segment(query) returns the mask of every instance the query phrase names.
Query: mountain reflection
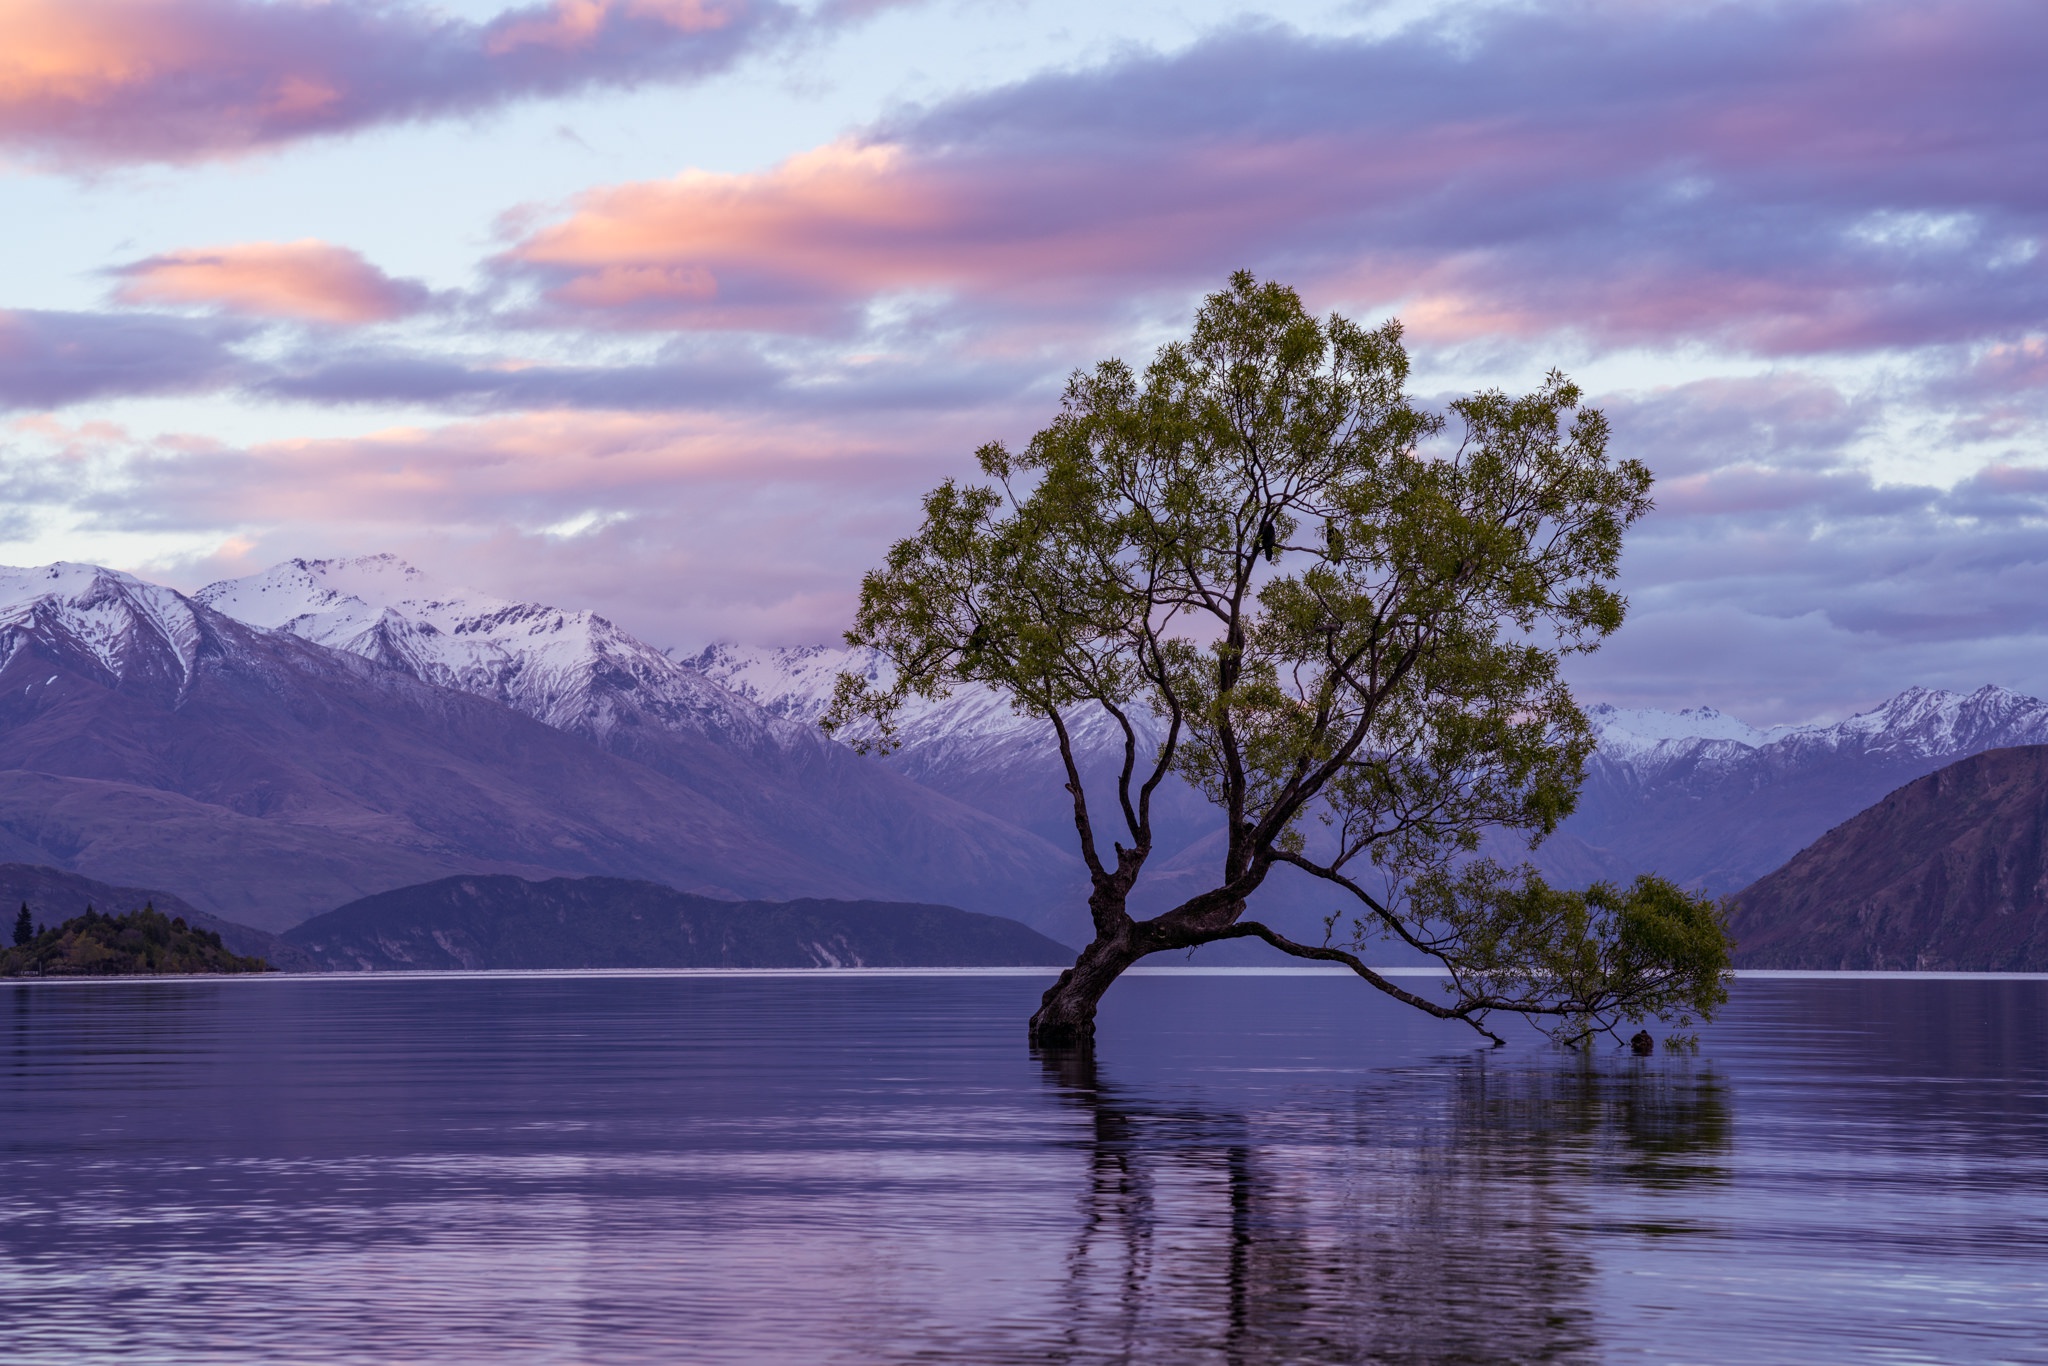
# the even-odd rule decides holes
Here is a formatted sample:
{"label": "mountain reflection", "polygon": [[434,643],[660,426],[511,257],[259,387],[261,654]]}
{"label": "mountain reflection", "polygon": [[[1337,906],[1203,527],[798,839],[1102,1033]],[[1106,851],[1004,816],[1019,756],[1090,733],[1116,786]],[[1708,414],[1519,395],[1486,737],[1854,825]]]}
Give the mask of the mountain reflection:
{"label": "mountain reflection", "polygon": [[[1271,1108],[1180,1105],[1117,1086],[1084,1051],[1042,1055],[1048,1082],[1088,1117],[1086,1173],[1064,1287],[1064,1359],[1445,1363],[1590,1360],[1599,1356],[1593,1235],[1615,1229],[1589,1214],[1588,1190],[1620,1184],[1652,1194],[1725,1178],[1731,1126],[1726,1085],[1682,1063],[1562,1059],[1504,1066],[1480,1056],[1327,1091],[1328,1105]],[[1627,1229],[1638,1234],[1695,1230],[1651,1221]]]}

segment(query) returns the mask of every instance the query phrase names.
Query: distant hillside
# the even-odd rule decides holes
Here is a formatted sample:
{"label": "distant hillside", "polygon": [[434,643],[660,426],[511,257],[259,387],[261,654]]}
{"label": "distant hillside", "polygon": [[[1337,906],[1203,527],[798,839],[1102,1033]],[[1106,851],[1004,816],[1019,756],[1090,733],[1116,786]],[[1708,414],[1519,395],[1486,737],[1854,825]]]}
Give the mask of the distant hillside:
{"label": "distant hillside", "polygon": [[10,926],[19,907],[27,904],[34,922],[55,927],[91,908],[113,915],[151,905],[168,917],[184,919],[192,928],[218,935],[226,949],[233,954],[261,958],[283,971],[314,971],[314,960],[274,934],[198,911],[177,895],[165,891],[113,885],[57,868],[19,863],[0,863],[0,922]]}
{"label": "distant hillside", "polygon": [[783,903],[722,901],[689,894],[652,882],[600,877],[531,881],[507,875],[453,877],[366,897],[292,928],[283,938],[328,969],[369,970],[719,967],[768,968],[1065,965],[1073,952],[1014,920],[941,906],[909,903],[807,899]]}
{"label": "distant hillside", "polygon": [[2048,746],[2036,745],[1980,753],[1905,785],[1831,831],[1734,899],[1731,923],[1740,967],[1770,968],[2011,971],[2048,971],[2048,818]]}
{"label": "distant hillside", "polygon": [[45,930],[26,943],[0,949],[0,976],[58,977],[241,973],[270,971],[263,959],[232,954],[223,944],[219,935],[147,907],[121,915],[105,915],[92,910]]}

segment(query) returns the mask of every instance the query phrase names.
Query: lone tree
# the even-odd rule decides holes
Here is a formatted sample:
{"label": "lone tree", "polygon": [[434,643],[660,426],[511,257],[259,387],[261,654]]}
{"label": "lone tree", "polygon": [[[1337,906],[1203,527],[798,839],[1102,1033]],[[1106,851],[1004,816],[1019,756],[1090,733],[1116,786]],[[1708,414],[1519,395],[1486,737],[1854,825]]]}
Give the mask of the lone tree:
{"label": "lone tree", "polygon": [[13,944],[18,947],[28,944],[35,936],[30,907],[23,901],[13,927]]}
{"label": "lone tree", "polygon": [[[988,484],[944,483],[924,499],[925,524],[865,578],[850,645],[873,647],[895,670],[886,689],[843,674],[825,725],[870,747],[894,743],[893,716],[908,697],[985,684],[1049,725],[1065,768],[1095,937],[1045,995],[1029,1026],[1037,1045],[1089,1042],[1100,997],[1124,970],[1150,954],[1250,936],[1298,957],[1341,963],[1383,992],[1499,1041],[1487,1017],[1514,1011],[1570,1043],[1654,1016],[1685,1025],[1724,1002],[1728,947],[1716,907],[1654,876],[1578,892],[1550,889],[1527,863],[1511,868],[1477,853],[1490,828],[1535,845],[1572,811],[1593,737],[1559,672],[1563,656],[1594,649],[1621,624],[1626,603],[1611,589],[1625,529],[1650,507],[1648,469],[1606,456],[1607,423],[1559,373],[1523,397],[1488,391],[1449,404],[1451,421],[1411,404],[1399,323],[1373,328],[1308,314],[1294,290],[1240,272],[1201,308],[1190,337],[1165,347],[1141,377],[1117,360],[1072,377],[1059,415],[1020,452],[992,443],[977,453]],[[1126,909],[1153,852],[1152,800],[1175,773],[1220,807],[1228,840],[1206,890],[1147,920]],[[1323,879],[1343,903],[1320,944],[1300,943],[1247,916],[1247,898],[1283,863]],[[1371,970],[1356,952],[1385,937],[1425,952],[1449,969],[1444,1000],[1409,992]],[[1123,739],[1115,790],[1088,791],[1072,726],[1089,707],[1105,713]],[[1103,850],[1096,829],[1102,814],[1121,831]]]}

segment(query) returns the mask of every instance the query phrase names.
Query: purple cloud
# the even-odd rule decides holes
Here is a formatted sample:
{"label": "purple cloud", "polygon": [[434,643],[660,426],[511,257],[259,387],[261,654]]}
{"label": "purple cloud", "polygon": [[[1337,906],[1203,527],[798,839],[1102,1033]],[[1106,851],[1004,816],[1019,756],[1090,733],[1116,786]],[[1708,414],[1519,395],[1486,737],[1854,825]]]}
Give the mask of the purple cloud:
{"label": "purple cloud", "polygon": [[451,19],[425,5],[341,0],[330,3],[261,3],[251,0],[16,0],[8,7],[6,43],[0,46],[0,143],[57,166],[95,166],[132,162],[188,162],[391,122],[480,111],[512,101],[601,85],[622,86],[715,73],[790,27],[795,11],[772,0],[554,0],[508,12],[484,25]]}
{"label": "purple cloud", "polygon": [[0,408],[47,409],[97,398],[193,392],[218,388],[233,381],[245,368],[229,347],[253,330],[243,323],[170,317],[23,310],[0,313]]}
{"label": "purple cloud", "polygon": [[1833,395],[1821,382],[1774,379],[1703,384],[1609,403],[1617,442],[1665,472],[1654,492],[1658,506],[1632,533],[1622,572],[1631,607],[1628,623],[1602,652],[1574,666],[1587,696],[1637,705],[1713,704],[1755,721],[1801,720],[1874,702],[1911,683],[1971,689],[1987,681],[2048,694],[2048,472],[2027,465],[1989,464],[1947,489],[1930,483],[1881,482],[1842,449],[1881,425],[1882,410]]}

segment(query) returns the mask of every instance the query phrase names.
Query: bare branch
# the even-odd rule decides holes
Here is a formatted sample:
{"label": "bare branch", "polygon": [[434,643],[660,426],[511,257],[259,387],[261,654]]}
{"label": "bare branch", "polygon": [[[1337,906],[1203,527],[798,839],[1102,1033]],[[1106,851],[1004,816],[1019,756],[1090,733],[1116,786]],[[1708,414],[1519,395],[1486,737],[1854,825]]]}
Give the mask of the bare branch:
{"label": "bare branch", "polygon": [[1342,964],[1382,992],[1439,1019],[1462,1021],[1493,1042],[1495,1046],[1504,1046],[1505,1040],[1482,1024],[1484,1009],[1477,1007],[1449,1008],[1402,989],[1366,965],[1354,955],[1334,947],[1305,945],[1286,938],[1257,921],[1243,921],[1216,938],[1255,937],[1292,956]]}

